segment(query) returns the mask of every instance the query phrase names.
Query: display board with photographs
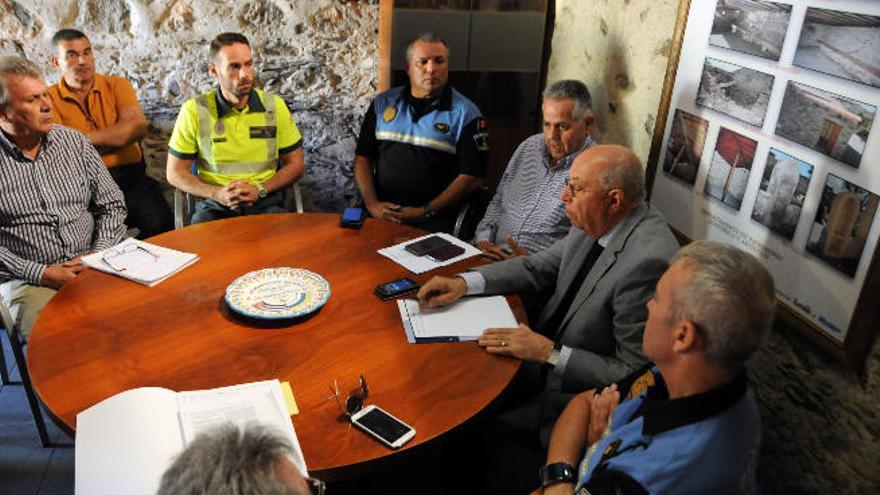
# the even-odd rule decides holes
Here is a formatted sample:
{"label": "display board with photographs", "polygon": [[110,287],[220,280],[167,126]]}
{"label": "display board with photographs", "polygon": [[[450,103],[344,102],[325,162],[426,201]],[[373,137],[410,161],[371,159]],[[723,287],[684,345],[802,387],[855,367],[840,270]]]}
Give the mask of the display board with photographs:
{"label": "display board with photographs", "polygon": [[866,335],[879,331],[865,321],[880,321],[880,305],[866,305],[862,292],[868,280],[880,285],[880,260],[875,260],[880,232],[880,215],[876,215],[880,190],[880,133],[874,125],[880,103],[880,2],[865,0],[683,0],[670,65],[672,77],[666,83],[648,166],[653,177],[650,200],[662,210],[673,227],[687,238],[722,240],[759,256],[774,276],[780,302],[819,342],[840,349],[847,359],[867,353]]}

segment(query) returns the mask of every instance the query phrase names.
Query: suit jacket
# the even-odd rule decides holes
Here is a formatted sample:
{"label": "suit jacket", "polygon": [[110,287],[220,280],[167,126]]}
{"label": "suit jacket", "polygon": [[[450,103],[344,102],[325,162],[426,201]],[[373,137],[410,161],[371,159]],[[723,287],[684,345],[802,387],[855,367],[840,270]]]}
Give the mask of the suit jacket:
{"label": "suit jacket", "polygon": [[[643,331],[647,316],[646,302],[653,296],[657,282],[680,245],[668,228],[665,218],[655,207],[643,203],[623,219],[606,248],[591,267],[581,266],[595,241],[578,228],[572,228],[567,236],[546,249],[534,254],[476,268],[486,278],[486,293],[508,293],[529,290],[555,290],[533,329],[573,349],[562,376],[552,370],[547,373],[544,391],[549,401],[547,413],[557,415],[574,393],[618,381],[647,363],[641,348]],[[548,320],[558,309],[564,295],[573,282],[576,272],[582,269],[590,270],[558,328],[543,328]],[[540,374],[540,366],[528,362],[525,366]]]}

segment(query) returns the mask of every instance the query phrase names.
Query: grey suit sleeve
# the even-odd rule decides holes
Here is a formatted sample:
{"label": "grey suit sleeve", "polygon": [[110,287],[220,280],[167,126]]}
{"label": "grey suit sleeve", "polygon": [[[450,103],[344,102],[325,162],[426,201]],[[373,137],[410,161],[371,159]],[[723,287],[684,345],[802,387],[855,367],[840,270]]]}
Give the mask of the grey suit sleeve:
{"label": "grey suit sleeve", "polygon": [[558,241],[546,249],[528,256],[523,256],[487,265],[474,269],[483,275],[486,280],[486,294],[504,294],[532,290],[537,291],[550,290],[555,288],[560,266],[572,233],[571,231],[568,236]]}
{"label": "grey suit sleeve", "polygon": [[617,381],[649,362],[642,352],[642,337],[647,317],[646,303],[654,294],[656,283],[668,266],[668,260],[658,257],[649,257],[635,265],[616,287],[612,298],[613,324],[613,332],[615,343],[615,350],[613,356],[604,356],[590,351],[574,348],[567,363],[563,377],[566,388],[574,387],[579,390]]}

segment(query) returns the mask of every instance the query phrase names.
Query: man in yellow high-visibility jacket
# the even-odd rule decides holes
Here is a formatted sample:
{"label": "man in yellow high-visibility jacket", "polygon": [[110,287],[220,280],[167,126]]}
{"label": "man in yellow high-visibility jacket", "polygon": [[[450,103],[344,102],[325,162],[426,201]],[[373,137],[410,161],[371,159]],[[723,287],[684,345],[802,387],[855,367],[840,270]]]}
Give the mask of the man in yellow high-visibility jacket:
{"label": "man in yellow high-visibility jacket", "polygon": [[[304,169],[302,138],[284,101],[279,97],[253,88],[255,77],[254,64],[247,38],[238,33],[222,33],[211,42],[209,73],[218,81],[218,88],[188,100],[183,104],[170,139],[167,163],[167,179],[173,186],[204,199],[197,203],[192,223],[243,215],[284,212],[282,190],[302,176]],[[192,160],[197,160],[198,175],[192,175]]]}

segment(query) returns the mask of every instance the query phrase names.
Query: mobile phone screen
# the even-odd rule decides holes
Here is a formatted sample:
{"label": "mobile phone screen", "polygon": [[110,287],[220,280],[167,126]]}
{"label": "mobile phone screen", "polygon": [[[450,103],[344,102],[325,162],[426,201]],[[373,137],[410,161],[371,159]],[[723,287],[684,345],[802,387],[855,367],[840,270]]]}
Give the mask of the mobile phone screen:
{"label": "mobile phone screen", "polygon": [[362,416],[357,419],[357,422],[364,427],[391,444],[410,431],[409,427],[389,415],[379,408],[373,408]]}
{"label": "mobile phone screen", "polygon": [[387,283],[380,286],[382,291],[388,294],[396,294],[404,292],[416,287],[417,284],[412,280],[407,278],[403,278],[398,280]]}
{"label": "mobile phone screen", "polygon": [[346,208],[343,213],[342,220],[348,222],[359,222],[362,218],[362,208]]}
{"label": "mobile phone screen", "polygon": [[418,256],[422,256],[436,249],[445,245],[450,244],[450,242],[439,236],[433,236],[411,243],[404,246],[404,249]]}

